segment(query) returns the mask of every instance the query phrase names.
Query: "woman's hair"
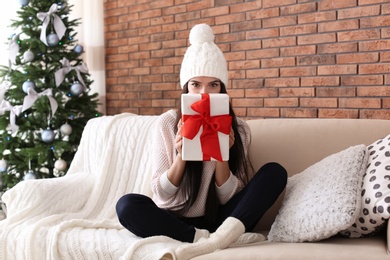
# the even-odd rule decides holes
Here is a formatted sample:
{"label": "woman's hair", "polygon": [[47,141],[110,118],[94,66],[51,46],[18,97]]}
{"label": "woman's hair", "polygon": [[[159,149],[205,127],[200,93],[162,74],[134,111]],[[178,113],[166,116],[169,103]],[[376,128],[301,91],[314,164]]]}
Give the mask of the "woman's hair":
{"label": "woman's hair", "polygon": [[[232,117],[232,126],[234,133],[235,141],[229,152],[229,166],[232,173],[246,184],[249,180],[248,175],[248,167],[243,144],[241,137],[238,131],[238,125],[236,116],[229,102],[229,113]],[[176,213],[181,215],[188,211],[195,201],[197,197],[201,182],[202,175],[200,174],[203,170],[203,161],[187,161],[186,164],[180,190],[185,198],[188,198],[188,203],[185,204],[184,208],[176,212]],[[215,174],[213,178],[209,188],[206,205],[205,214],[205,219],[210,223],[215,220],[219,203],[216,195],[215,186]],[[181,108],[179,105],[177,116],[175,127],[177,132],[177,125],[182,116]],[[225,85],[221,81],[221,89],[220,93],[227,93]],[[183,93],[188,93],[188,82],[183,87]]]}

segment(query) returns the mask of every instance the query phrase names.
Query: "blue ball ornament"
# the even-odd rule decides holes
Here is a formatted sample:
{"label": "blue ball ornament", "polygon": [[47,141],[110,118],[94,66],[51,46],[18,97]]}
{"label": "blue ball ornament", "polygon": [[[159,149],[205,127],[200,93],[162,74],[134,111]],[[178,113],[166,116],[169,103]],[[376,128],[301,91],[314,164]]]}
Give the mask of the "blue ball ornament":
{"label": "blue ball ornament", "polygon": [[59,41],[59,38],[56,33],[49,33],[51,34],[47,35],[46,39],[49,46],[54,46],[58,45]]}
{"label": "blue ball ornament", "polygon": [[23,6],[25,6],[29,4],[29,0],[18,0],[20,5]]}
{"label": "blue ball ornament", "polygon": [[41,135],[42,141],[44,141],[46,143],[51,143],[53,142],[55,138],[55,134],[54,131],[49,128],[47,128],[47,129],[43,131]]}
{"label": "blue ball ornament", "polygon": [[35,81],[28,80],[24,82],[22,86],[23,91],[26,93],[28,93],[28,89],[32,87],[34,90],[36,86],[34,82]]}
{"label": "blue ball ornament", "polygon": [[34,54],[31,50],[27,50],[23,55],[23,57],[26,62],[30,62],[34,60]]}
{"label": "blue ball ornament", "polygon": [[73,52],[74,50],[74,54],[75,52],[78,56],[79,55],[83,53],[83,46],[78,44],[74,47]]}
{"label": "blue ball ornament", "polygon": [[0,172],[6,172],[8,167],[8,163],[5,159],[1,159],[0,162]]}
{"label": "blue ball ornament", "polygon": [[80,83],[76,81],[76,82],[73,83],[70,88],[70,93],[74,96],[80,96],[84,91],[84,86]]}
{"label": "blue ball ornament", "polygon": [[37,179],[37,177],[34,171],[32,170],[30,170],[24,175],[23,180],[30,180]]}

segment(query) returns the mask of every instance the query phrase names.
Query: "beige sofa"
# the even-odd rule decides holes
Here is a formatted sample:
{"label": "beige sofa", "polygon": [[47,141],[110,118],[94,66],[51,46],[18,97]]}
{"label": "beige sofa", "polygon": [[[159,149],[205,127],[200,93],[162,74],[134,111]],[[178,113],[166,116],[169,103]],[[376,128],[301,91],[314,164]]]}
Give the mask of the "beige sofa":
{"label": "beige sofa", "polygon": [[[255,169],[267,162],[276,161],[285,166],[290,176],[301,172],[311,165],[330,155],[354,145],[361,144],[368,145],[377,140],[390,134],[390,121],[386,120],[342,119],[261,119],[247,121],[252,131],[251,157]],[[198,260],[203,259],[287,259],[291,260],[318,259],[390,259],[386,235],[382,234],[374,237],[353,239],[349,238],[331,238],[316,242],[292,243],[266,241],[254,245],[241,248],[230,248],[194,258]],[[258,224],[257,230],[267,234],[280,208],[283,199],[284,193],[277,202]]]}
{"label": "beige sofa", "polygon": [[[8,218],[0,222],[0,259],[153,259],[160,251],[165,254],[165,259],[175,259],[173,252],[178,245],[175,241],[167,240],[167,244],[161,243],[166,240],[148,240],[156,245],[152,247],[123,229],[116,219],[114,205],[118,198],[127,192],[135,192],[151,195],[150,184],[150,154],[153,148],[151,137],[156,117],[123,114],[118,116],[98,118],[91,120],[84,131],[79,150],[66,176],[62,178],[30,181],[21,183],[3,196],[8,208]],[[276,161],[285,166],[290,176],[300,172],[315,163],[332,154],[357,144],[369,144],[390,133],[390,121],[385,120],[341,119],[259,119],[247,121],[252,131],[251,158],[254,168],[258,168],[266,162]],[[194,258],[199,259],[276,259],[389,259],[386,234],[373,237],[356,239],[344,238],[331,238],[316,242],[291,243],[266,241],[242,247],[229,248]],[[267,234],[278,212],[284,198],[285,192],[258,224],[257,231]],[[136,254],[131,251],[139,249]]]}

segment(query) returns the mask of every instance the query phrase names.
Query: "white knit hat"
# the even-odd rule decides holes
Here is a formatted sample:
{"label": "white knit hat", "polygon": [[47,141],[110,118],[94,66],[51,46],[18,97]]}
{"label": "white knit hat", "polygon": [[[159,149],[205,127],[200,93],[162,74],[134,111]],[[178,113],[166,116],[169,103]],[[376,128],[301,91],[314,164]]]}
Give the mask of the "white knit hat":
{"label": "white knit hat", "polygon": [[183,59],[180,72],[180,84],[182,88],[191,78],[202,76],[214,77],[220,79],[225,85],[227,88],[228,80],[228,73],[226,60],[222,52],[214,42],[215,37],[213,31],[209,25],[205,24],[198,24],[193,27],[190,32],[189,39],[191,45],[188,48]]}

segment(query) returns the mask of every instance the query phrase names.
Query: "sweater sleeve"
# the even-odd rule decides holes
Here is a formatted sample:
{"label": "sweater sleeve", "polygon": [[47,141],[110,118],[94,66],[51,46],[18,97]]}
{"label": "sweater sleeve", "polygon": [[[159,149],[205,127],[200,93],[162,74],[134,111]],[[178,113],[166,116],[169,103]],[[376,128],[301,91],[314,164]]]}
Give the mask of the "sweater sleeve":
{"label": "sweater sleeve", "polygon": [[[228,180],[221,186],[216,186],[217,195],[221,204],[226,204],[233,196],[244,188],[244,183],[240,180],[231,172]],[[245,157],[247,161],[247,165],[249,162],[249,156],[248,152],[250,141],[250,131],[249,127],[245,121],[237,117],[238,123],[238,130],[243,144]],[[240,171],[244,171],[244,169],[240,169]]]}
{"label": "sweater sleeve", "polygon": [[151,186],[153,194],[153,200],[160,208],[175,209],[179,209],[185,202],[183,197],[177,195],[179,188],[174,186],[167,177],[167,173],[175,158],[176,154],[174,146],[174,140],[175,134],[174,129],[174,125],[176,121],[176,113],[173,109],[162,114],[158,119],[153,139],[154,148],[153,155],[153,164],[152,168],[153,172],[151,182]]}
{"label": "sweater sleeve", "polygon": [[251,140],[251,134],[250,129],[246,121],[240,118],[237,118],[239,127],[239,131],[242,141],[244,149],[245,157],[246,160],[248,165],[249,165],[249,147]]}
{"label": "sweater sleeve", "polygon": [[221,186],[218,186],[216,183],[216,189],[217,195],[221,204],[223,204],[223,205],[228,202],[231,197],[238,192],[239,188],[239,181],[230,171],[230,176],[228,180]]}

